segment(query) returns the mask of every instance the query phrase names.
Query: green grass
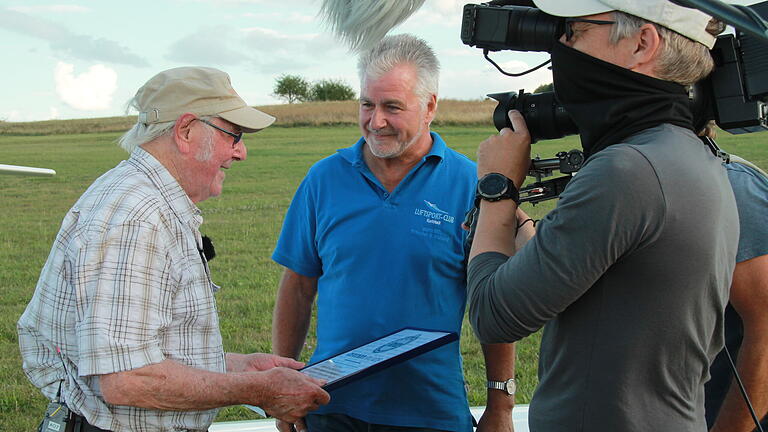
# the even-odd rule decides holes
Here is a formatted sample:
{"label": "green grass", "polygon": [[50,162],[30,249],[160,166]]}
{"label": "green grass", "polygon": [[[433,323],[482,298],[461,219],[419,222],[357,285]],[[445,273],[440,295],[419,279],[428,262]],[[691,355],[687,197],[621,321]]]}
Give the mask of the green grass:
{"label": "green grass", "polygon": [[[355,142],[359,135],[356,127],[324,127],[320,128],[271,128],[246,138],[249,150],[249,160],[234,165],[228,174],[223,196],[200,204],[206,219],[201,231],[215,239],[218,257],[211,265],[214,281],[224,287],[217,296],[225,349],[237,352],[270,351],[271,315],[280,269],[270,258],[286,210],[297,186],[313,162]],[[0,431],[34,430],[45,407],[46,400],[27,380],[22,371],[16,335],[15,324],[32,295],[36,281],[64,214],[94,179],[127,156],[115,145],[116,133],[31,136],[0,136],[0,163],[54,168],[58,174],[52,178],[0,176],[0,359]],[[479,346],[466,324],[461,338],[471,405],[484,405],[484,368]],[[528,403],[536,383],[536,368],[539,337],[535,335],[517,344],[518,403]],[[722,134],[721,146],[763,166],[768,166],[768,140],[765,134],[754,134],[737,137]],[[477,144],[495,131],[491,127],[436,127],[452,147],[474,159]],[[572,138],[536,144],[532,152],[548,158],[558,151],[579,147],[578,139]],[[255,418],[253,414],[239,406],[222,410],[218,421]],[[555,205],[552,201],[532,208],[526,204],[525,209],[535,218],[540,218]],[[314,346],[312,334],[306,345]],[[305,350],[303,358],[307,360],[310,349]]]}

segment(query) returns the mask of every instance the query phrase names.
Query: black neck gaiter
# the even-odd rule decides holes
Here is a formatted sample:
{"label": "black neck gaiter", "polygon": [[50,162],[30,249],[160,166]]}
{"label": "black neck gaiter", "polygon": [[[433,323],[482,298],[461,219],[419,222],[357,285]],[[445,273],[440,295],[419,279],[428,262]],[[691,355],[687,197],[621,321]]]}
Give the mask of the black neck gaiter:
{"label": "black neck gaiter", "polygon": [[570,115],[578,127],[584,151],[587,157],[640,131],[666,123],[692,129],[692,118],[687,91],[684,86],[672,82],[660,80],[601,60],[557,42],[552,51],[552,61],[554,92],[558,101]]}

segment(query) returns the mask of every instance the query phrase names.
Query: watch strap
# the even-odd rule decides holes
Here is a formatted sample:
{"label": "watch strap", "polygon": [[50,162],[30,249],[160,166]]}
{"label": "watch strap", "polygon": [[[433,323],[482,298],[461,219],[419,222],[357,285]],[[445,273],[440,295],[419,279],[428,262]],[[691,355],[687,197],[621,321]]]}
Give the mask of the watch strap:
{"label": "watch strap", "polygon": [[[516,204],[520,205],[519,191],[512,180],[500,173],[489,173],[478,181],[478,188],[475,200],[475,206],[479,208],[480,200],[485,200],[490,202],[494,202],[506,199],[512,199]],[[479,184],[484,178],[490,175],[501,176],[506,180],[507,184],[506,191],[501,195],[494,197],[489,197],[480,193],[480,186]]]}
{"label": "watch strap", "polygon": [[510,379],[505,381],[498,381],[488,380],[486,384],[486,388],[491,389],[495,389],[503,391],[510,395],[514,395],[516,390],[516,383],[514,379]]}

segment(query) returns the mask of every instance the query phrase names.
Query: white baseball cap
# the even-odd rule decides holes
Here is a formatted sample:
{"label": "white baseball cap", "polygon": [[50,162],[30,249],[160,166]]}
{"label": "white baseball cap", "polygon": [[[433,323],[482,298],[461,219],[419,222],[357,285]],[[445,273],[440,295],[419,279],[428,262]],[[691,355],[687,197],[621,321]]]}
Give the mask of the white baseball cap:
{"label": "white baseball cap", "polygon": [[564,17],[574,17],[598,14],[616,10],[635,16],[660,25],[700,43],[711,49],[714,45],[716,38],[705,30],[711,18],[709,15],[697,10],[677,5],[667,0],[533,0],[537,7],[547,14]]}
{"label": "white baseball cap", "polygon": [[217,69],[205,67],[179,67],[158,73],[136,92],[135,99],[139,109],[138,122],[148,124],[174,121],[182,114],[190,112],[200,116],[215,115],[241,127],[242,131],[248,133],[258,131],[272,124],[276,118],[247,105],[232,87],[229,75]]}

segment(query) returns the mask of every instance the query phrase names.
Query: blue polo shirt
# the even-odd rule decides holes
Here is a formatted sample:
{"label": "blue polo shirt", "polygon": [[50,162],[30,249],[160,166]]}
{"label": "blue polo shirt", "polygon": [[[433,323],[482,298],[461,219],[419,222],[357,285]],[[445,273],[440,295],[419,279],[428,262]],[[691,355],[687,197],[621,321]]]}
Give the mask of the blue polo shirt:
{"label": "blue polo shirt", "polygon": [[[466,299],[462,220],[473,201],[477,177],[475,164],[468,158],[448,148],[438,134],[431,133],[433,144],[429,153],[412,169],[390,195],[368,168],[363,159],[364,139],[315,164],[300,185],[288,210],[273,258],[278,263],[302,275],[318,278],[317,323],[317,346],[311,361],[321,360],[407,326],[460,332]],[[462,431],[472,431],[458,342],[455,342],[333,391],[330,404],[321,408],[317,413],[342,413],[371,423]]]}

